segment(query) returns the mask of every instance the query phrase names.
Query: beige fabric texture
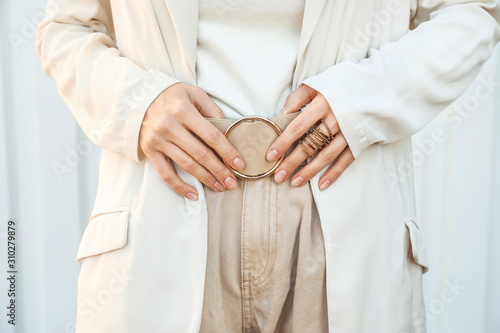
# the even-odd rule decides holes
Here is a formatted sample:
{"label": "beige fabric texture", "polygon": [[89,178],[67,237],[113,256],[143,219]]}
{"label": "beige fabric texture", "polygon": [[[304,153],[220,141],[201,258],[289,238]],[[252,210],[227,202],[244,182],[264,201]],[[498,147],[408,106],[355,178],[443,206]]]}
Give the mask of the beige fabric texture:
{"label": "beige fabric texture", "polygon": [[[262,179],[248,180],[239,179],[235,190],[217,192],[204,185],[204,191],[208,209],[208,249],[202,320],[200,332],[328,332],[328,317],[327,312],[325,251],[320,219],[310,186],[292,187],[290,180],[278,185],[271,176]],[[261,174],[273,167],[274,162],[267,162],[265,156],[268,148],[278,135],[267,123],[258,120],[242,122],[235,126],[228,138],[241,154],[247,165],[241,172],[245,174]],[[283,130],[300,112],[273,117],[271,121]],[[223,133],[235,120],[208,118]],[[295,147],[295,143],[287,154]]]}
{"label": "beige fabric texture", "polygon": [[257,180],[238,180],[237,189],[223,192],[216,192],[205,186],[205,194],[208,206],[208,250],[201,332],[328,332],[328,321],[326,297],[325,256],[324,242],[318,212],[309,186],[292,187],[289,180],[278,185],[271,176]]}

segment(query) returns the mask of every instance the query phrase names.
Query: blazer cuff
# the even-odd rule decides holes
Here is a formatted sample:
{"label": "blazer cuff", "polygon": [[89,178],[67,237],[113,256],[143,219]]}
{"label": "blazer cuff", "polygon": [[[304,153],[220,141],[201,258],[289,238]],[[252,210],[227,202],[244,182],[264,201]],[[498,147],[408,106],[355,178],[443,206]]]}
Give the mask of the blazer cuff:
{"label": "blazer cuff", "polygon": [[330,73],[335,65],[316,75],[310,77],[304,80],[300,83],[308,86],[314,89],[323,95],[328,102],[338,122],[340,129],[348,144],[354,157],[357,158],[362,151],[370,145],[366,132],[355,109],[346,96],[342,94],[342,88],[336,82],[332,82],[329,78],[334,77],[334,73]]}
{"label": "blazer cuff", "polygon": [[125,123],[123,135],[123,151],[126,156],[137,162],[143,162],[146,157],[139,144],[139,135],[142,123],[146,112],[152,103],[164,90],[181,81],[156,70],[150,69],[145,75],[138,86],[131,90],[130,96],[126,96],[121,100],[122,105],[129,109],[128,115]]}

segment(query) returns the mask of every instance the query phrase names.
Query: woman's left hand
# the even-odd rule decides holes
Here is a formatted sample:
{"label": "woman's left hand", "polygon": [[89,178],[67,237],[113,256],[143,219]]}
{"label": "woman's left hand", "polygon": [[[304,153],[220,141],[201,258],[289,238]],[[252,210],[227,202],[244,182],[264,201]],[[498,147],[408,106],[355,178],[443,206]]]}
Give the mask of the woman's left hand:
{"label": "woman's left hand", "polygon": [[[309,129],[322,119],[325,121],[334,136],[333,140],[319,151],[306,166],[302,167],[291,179],[292,186],[298,187],[303,185],[330,163],[335,162],[319,180],[319,190],[326,190],[347,168],[355,159],[340,129],[335,116],[325,97],[317,91],[306,85],[302,85],[289,95],[283,108],[279,114],[288,114],[302,109],[305,105],[309,104],[287,127],[283,132],[273,143],[268,150],[267,157],[268,161],[274,161],[281,157],[297,139],[301,138]],[[295,148],[282,162],[274,174],[275,181],[280,183],[286,180],[308,157],[302,146],[298,143]],[[329,132],[321,123],[319,128],[325,133]],[[310,153],[314,151],[305,143],[306,148]]]}

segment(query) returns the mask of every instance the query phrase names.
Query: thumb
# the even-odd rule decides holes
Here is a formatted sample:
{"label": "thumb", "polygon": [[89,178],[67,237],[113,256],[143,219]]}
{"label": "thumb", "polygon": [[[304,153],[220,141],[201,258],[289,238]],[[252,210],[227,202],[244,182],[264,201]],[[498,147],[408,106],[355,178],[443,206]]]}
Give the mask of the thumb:
{"label": "thumb", "polygon": [[197,108],[201,115],[205,117],[212,118],[216,118],[223,119],[224,115],[222,110],[208,95],[204,90],[200,89],[196,93],[191,96],[193,105]]}
{"label": "thumb", "polygon": [[285,104],[282,109],[277,115],[282,115],[292,113],[301,110],[305,106],[311,102],[317,94],[317,91],[310,87],[306,85],[302,85],[292,92],[287,98]]}

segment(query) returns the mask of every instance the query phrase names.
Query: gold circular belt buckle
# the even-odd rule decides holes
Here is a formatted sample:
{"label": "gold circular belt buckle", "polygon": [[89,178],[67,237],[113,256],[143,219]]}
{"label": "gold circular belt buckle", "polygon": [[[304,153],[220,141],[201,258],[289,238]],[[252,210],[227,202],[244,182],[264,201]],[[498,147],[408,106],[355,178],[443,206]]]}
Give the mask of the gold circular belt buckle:
{"label": "gold circular belt buckle", "polygon": [[[263,122],[270,126],[270,127],[274,129],[278,136],[281,135],[282,131],[280,127],[273,121],[267,118],[260,116],[247,116],[239,119],[234,122],[225,130],[224,135],[227,139],[229,133],[237,126],[247,121],[254,121],[258,120]],[[264,173],[256,175],[250,175],[244,174],[234,169],[225,161],[224,162],[225,164],[237,177],[248,180],[264,178],[272,174],[278,167],[284,159],[284,154],[281,157],[271,169]]]}

